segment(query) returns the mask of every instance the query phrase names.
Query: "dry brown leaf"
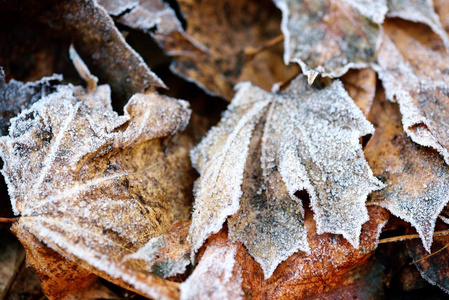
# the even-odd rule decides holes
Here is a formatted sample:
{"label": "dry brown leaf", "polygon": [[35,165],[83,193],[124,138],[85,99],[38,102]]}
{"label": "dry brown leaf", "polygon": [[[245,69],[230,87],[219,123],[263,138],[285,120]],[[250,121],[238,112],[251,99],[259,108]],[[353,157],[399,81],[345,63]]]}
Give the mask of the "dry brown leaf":
{"label": "dry brown leaf", "polygon": [[[22,216],[13,228],[30,254],[36,248],[23,233],[38,240],[79,267],[139,293],[154,298],[176,298],[178,294],[178,284],[164,280],[152,274],[152,263],[144,260],[129,260],[129,255],[149,249],[149,244],[156,244],[153,239],[160,239],[159,235],[167,233],[175,220],[188,220],[190,215],[192,174],[187,156],[193,140],[185,135],[163,140],[165,136],[174,134],[186,127],[190,112],[185,101],[171,99],[154,93],[135,94],[124,108],[126,115],[118,116],[111,108],[109,86],[103,85],[90,92],[70,85],[57,87],[57,91],[43,98],[11,121],[10,136],[0,138],[0,155],[5,163],[3,173],[6,179],[14,212]],[[36,265],[47,265],[46,256],[37,254],[33,256]],[[47,290],[48,296],[58,298],[57,289]],[[185,269],[185,256],[182,260]]]}
{"label": "dry brown leaf", "polygon": [[378,93],[370,114],[370,119],[377,127],[374,135],[365,148],[365,155],[373,170],[374,174],[386,184],[385,188],[372,194],[372,201],[377,204],[388,209],[393,214],[412,224],[420,235],[426,250],[430,252],[433,236],[434,228],[437,217],[449,200],[449,167],[439,155],[432,149],[415,144],[404,131],[401,124],[401,117],[397,105],[387,101],[382,93]]}
{"label": "dry brown leaf", "polygon": [[285,92],[274,94],[266,92],[247,83],[241,84],[235,97],[218,126],[214,127],[191,153],[192,160],[201,175],[195,189],[196,200],[189,237],[195,252],[210,235],[219,231],[226,219],[230,216],[229,227],[231,238],[243,242],[256,261],[260,263],[266,278],[270,277],[277,265],[298,250],[309,251],[303,217],[302,201],[293,194],[297,191],[305,190],[309,193],[317,224],[318,233],[330,232],[343,235],[354,247],[358,247],[361,227],[368,219],[365,204],[366,196],[372,191],[382,187],[381,182],[374,178],[364,158],[358,138],[373,132],[372,127],[338,81],[323,89],[308,86],[306,78],[302,76],[293,81]]}
{"label": "dry brown leaf", "polygon": [[376,86],[377,82],[376,73],[373,69],[366,68],[358,70],[353,69],[349,70],[341,79],[348,93],[358,107],[362,110],[363,114],[367,117],[371,108],[374,98],[376,90]]}
{"label": "dry brown leaf", "polygon": [[449,38],[442,25],[440,19],[438,15],[434,9],[434,5],[432,0],[388,0],[388,17],[397,17],[414,22],[422,23],[427,25],[437,34],[438,34],[447,49],[449,49]]}
{"label": "dry brown leaf", "polygon": [[331,77],[339,77],[346,73],[349,68],[365,68],[375,61],[375,57],[380,41],[381,34],[380,25],[383,21],[387,9],[385,1],[380,0],[372,1],[358,1],[340,0],[334,1],[322,0],[318,1],[300,0],[273,0],[283,13],[282,30],[285,37],[284,44],[284,60],[286,64],[293,62],[298,63],[303,71],[309,78],[311,84],[318,74]]}
{"label": "dry brown leaf", "polygon": [[154,86],[161,87],[165,86],[163,82],[151,71],[137,52],[128,45],[122,35],[115,26],[113,21],[103,7],[93,0],[80,0],[72,1],[55,1],[50,9],[44,10],[41,17],[55,30],[64,32],[72,37],[75,47],[86,61],[93,73],[98,75],[100,79],[109,84],[118,98],[125,99],[129,99],[133,94],[142,92]]}
{"label": "dry brown leaf", "polygon": [[409,254],[413,261],[418,261],[414,264],[419,271],[422,277],[430,283],[439,287],[447,293],[449,293],[449,251],[448,247],[449,243],[449,237],[445,236],[435,237],[432,247],[432,254],[429,255],[419,241],[413,240],[407,241],[407,246]]}
{"label": "dry brown leaf", "polygon": [[[310,248],[310,253],[299,252],[292,255],[278,267],[271,278],[264,280],[263,270],[242,244],[228,239],[225,228],[210,237],[204,246],[205,252],[200,251],[200,260],[198,265],[187,281],[181,284],[181,299],[230,299],[229,294],[237,298],[262,299],[300,299],[340,289],[340,296],[345,292],[353,296],[358,293],[366,296],[372,293],[376,294],[383,287],[380,278],[373,279],[369,287],[363,286],[363,292],[357,291],[358,283],[371,273],[371,263],[367,260],[376,248],[379,235],[389,216],[387,211],[379,207],[371,206],[369,212],[370,220],[363,225],[360,249],[354,249],[343,237],[330,234],[317,235],[312,213],[306,213],[305,223],[307,229]],[[217,252],[224,255],[216,256]]]}
{"label": "dry brown leaf", "polygon": [[150,34],[170,56],[185,55],[199,55],[207,50],[204,46],[193,39],[185,32],[175,13],[169,5],[160,0],[100,0],[99,2],[118,23],[122,24],[134,29]]}
{"label": "dry brown leaf", "polygon": [[[245,50],[256,50],[262,48],[273,39],[282,35],[279,28],[280,14],[275,11],[275,7],[269,0],[257,1],[253,0],[245,1],[230,0],[220,1],[178,1],[181,11],[187,22],[186,33],[182,28],[173,11],[161,1],[140,0],[135,2],[134,6],[129,11],[125,9],[128,4],[121,9],[123,13],[116,21],[151,34],[169,55],[174,56],[175,60],[171,67],[172,71],[189,81],[193,81],[210,94],[220,96],[230,100],[232,98],[234,85],[241,81],[250,81],[254,84],[268,90],[276,83],[290,79],[292,75],[298,73],[298,66],[287,67],[282,62],[282,45],[277,45],[254,56],[248,56]],[[122,1],[103,1],[111,15],[116,14],[115,6]],[[129,7],[133,5],[128,1]]]}
{"label": "dry brown leaf", "polygon": [[[402,114],[402,122],[406,133],[418,144],[434,148],[444,157],[445,161],[449,164],[449,125],[446,121],[449,117],[449,58],[437,36],[431,33],[425,28],[421,29],[421,35],[416,25],[412,27],[402,23],[386,22],[385,27],[385,36],[378,57],[379,65],[376,69],[385,89],[388,100],[399,103],[400,110]],[[414,31],[413,35],[409,34]]]}

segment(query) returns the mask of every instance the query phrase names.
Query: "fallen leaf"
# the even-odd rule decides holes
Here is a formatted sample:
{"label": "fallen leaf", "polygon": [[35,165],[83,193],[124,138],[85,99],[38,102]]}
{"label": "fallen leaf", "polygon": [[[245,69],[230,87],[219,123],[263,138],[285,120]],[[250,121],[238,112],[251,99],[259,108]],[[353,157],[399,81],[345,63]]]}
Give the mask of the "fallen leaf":
{"label": "fallen leaf", "polygon": [[422,23],[427,25],[437,34],[438,34],[447,49],[449,49],[449,38],[442,25],[440,19],[438,15],[434,9],[434,5],[432,0],[388,0],[388,17],[397,17],[414,22]]}
{"label": "fallen leaf", "polygon": [[401,124],[401,117],[397,105],[387,101],[382,93],[378,93],[370,114],[370,120],[376,125],[376,131],[365,148],[365,155],[375,175],[385,183],[386,187],[371,194],[371,202],[386,208],[393,214],[410,223],[415,227],[421,238],[425,249],[430,252],[435,224],[437,217],[449,200],[449,167],[438,153],[430,148],[421,146],[413,142],[404,131]]}
{"label": "fallen leaf", "polygon": [[449,293],[449,251],[448,249],[449,239],[446,235],[439,237],[435,237],[432,247],[433,253],[429,255],[419,241],[413,240],[407,241],[407,249],[413,261],[418,261],[414,264],[424,279],[433,285],[437,286],[447,293]]}
{"label": "fallen leaf", "polygon": [[[282,34],[279,28],[280,14],[275,12],[275,7],[269,0],[259,1],[238,1],[234,0],[218,1],[178,1],[181,12],[187,23],[185,32],[171,8],[159,1],[139,0],[130,10],[125,9],[132,6],[131,1],[121,9],[122,15],[116,19],[119,23],[151,34],[167,54],[174,57],[174,61],[171,66],[171,70],[187,80],[192,81],[212,95],[217,95],[228,99],[232,99],[234,85],[242,81],[249,81],[269,91],[275,83],[290,79],[293,75],[298,73],[297,66],[286,67],[282,62],[283,45],[274,45],[263,50],[272,40],[277,38]],[[103,1],[110,13],[115,14],[118,1]],[[256,51],[254,55],[247,55],[246,50]]]}
{"label": "fallen leaf", "polygon": [[100,0],[99,2],[118,23],[122,24],[134,29],[150,34],[170,56],[185,55],[199,55],[208,49],[205,46],[193,39],[186,33],[172,8],[161,0]]}
{"label": "fallen leaf", "polygon": [[[186,220],[190,217],[192,173],[188,161],[188,154],[192,141],[187,135],[176,136],[171,139],[160,139],[184,129],[191,114],[186,102],[169,98],[155,93],[135,94],[124,108],[125,114],[119,117],[111,108],[109,86],[103,85],[91,91],[69,85],[58,86],[55,92],[43,98],[12,120],[9,135],[0,139],[0,155],[5,163],[2,172],[6,179],[13,209],[20,217],[13,227],[31,257],[40,265],[48,263],[45,255],[31,254],[37,246],[29,241],[24,234],[42,242],[49,248],[80,268],[144,295],[160,299],[176,298],[179,292],[177,283],[166,281],[152,274],[151,264],[143,260],[136,261],[126,260],[126,256],[149,248],[146,243],[154,243],[152,239],[168,232],[173,223],[178,220]],[[58,298],[58,294],[47,290],[47,297]]]}
{"label": "fallen leaf", "polygon": [[349,68],[365,68],[375,61],[375,56],[381,39],[381,24],[387,11],[386,2],[381,0],[373,1],[347,1],[343,0],[331,1],[326,0],[314,1],[292,0],[273,0],[282,12],[283,16],[281,28],[284,35],[284,60],[286,64],[293,62],[299,64],[304,74],[308,75],[309,83],[313,83],[317,75],[332,77],[339,77],[346,73]]}
{"label": "fallen leaf", "polygon": [[392,22],[385,24],[385,34],[378,58],[379,65],[376,69],[385,89],[387,100],[399,103],[404,130],[416,143],[436,149],[449,164],[449,125],[446,121],[449,116],[449,68],[449,58],[445,52],[440,49],[432,50],[431,45],[437,37],[428,32],[419,40],[408,34],[410,28],[396,25]]}
{"label": "fallen leaf", "polygon": [[219,124],[210,131],[203,140],[191,153],[193,163],[201,175],[195,187],[195,202],[189,238],[195,253],[210,235],[219,231],[229,215],[229,229],[231,238],[243,242],[257,262],[261,264],[266,278],[270,277],[277,265],[298,250],[308,251],[307,234],[304,226],[302,202],[295,195],[296,191],[306,190],[310,197],[318,234],[328,232],[343,235],[354,247],[358,248],[361,226],[369,219],[364,202],[371,191],[382,188],[382,183],[375,178],[364,158],[358,138],[373,132],[373,128],[353,102],[338,80],[325,88],[308,87],[305,76],[301,76],[292,82],[286,91],[275,94],[269,93],[247,83],[241,84],[235,97]]}
{"label": "fallen leaf", "polygon": [[316,232],[316,224],[310,211],[306,213],[305,221],[311,253],[297,252],[281,263],[272,276],[268,279],[264,279],[264,272],[260,266],[249,253],[244,245],[229,239],[225,228],[210,237],[205,244],[199,254],[199,264],[190,277],[181,286],[181,299],[201,299],[205,298],[232,299],[244,298],[255,299],[301,299],[318,295],[324,293],[331,295],[333,291],[338,299],[345,293],[353,298],[355,294],[363,296],[378,295],[382,289],[381,270],[368,259],[376,248],[381,230],[388,219],[389,213],[380,207],[368,206],[370,220],[363,225],[360,249],[355,249],[342,237],[326,233],[319,236]]}

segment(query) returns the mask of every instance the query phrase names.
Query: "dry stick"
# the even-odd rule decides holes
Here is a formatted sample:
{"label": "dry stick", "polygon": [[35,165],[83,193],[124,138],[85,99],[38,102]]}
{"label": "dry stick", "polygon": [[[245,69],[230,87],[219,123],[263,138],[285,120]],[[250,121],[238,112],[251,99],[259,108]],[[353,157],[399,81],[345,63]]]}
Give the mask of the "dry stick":
{"label": "dry stick", "polygon": [[[381,239],[379,240],[378,244],[393,242],[406,240],[411,239],[419,238],[419,235],[417,234],[409,234],[411,235],[406,235],[393,237]],[[444,230],[442,231],[438,231],[434,232],[433,236],[438,236],[449,235],[449,230]]]}
{"label": "dry stick", "polygon": [[415,261],[409,263],[409,265],[415,264],[432,256],[440,252],[445,249],[449,246],[449,243],[447,244],[443,247],[436,251],[430,254],[426,255]]}
{"label": "dry stick", "polygon": [[0,217],[0,223],[13,223],[17,222],[19,218],[15,217],[17,218],[6,218]]}
{"label": "dry stick", "polygon": [[244,49],[244,51],[245,55],[248,60],[252,59],[258,54],[266,50],[267,49],[271,48],[284,41],[284,37],[282,34],[278,36],[269,41],[262,46],[258,48],[254,48],[250,47]]}

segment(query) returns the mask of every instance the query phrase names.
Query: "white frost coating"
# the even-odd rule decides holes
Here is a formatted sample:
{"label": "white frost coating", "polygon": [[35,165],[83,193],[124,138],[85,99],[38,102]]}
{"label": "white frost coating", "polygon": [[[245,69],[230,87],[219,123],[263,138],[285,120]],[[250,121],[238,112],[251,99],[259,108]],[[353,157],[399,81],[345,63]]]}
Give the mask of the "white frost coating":
{"label": "white frost coating", "polygon": [[[358,138],[374,132],[374,128],[365,118],[361,110],[357,107],[344,89],[342,83],[338,81],[333,82],[331,86],[322,90],[314,90],[306,86],[304,81],[298,79],[291,84],[284,94],[283,101],[286,113],[290,114],[289,121],[294,124],[299,142],[297,149],[297,158],[305,167],[310,183],[304,185],[310,196],[318,233],[330,232],[336,234],[342,234],[354,247],[358,248],[361,225],[368,220],[368,214],[364,203],[368,194],[383,187],[382,183],[375,178],[364,157]],[[284,181],[294,177],[285,176]],[[287,186],[294,186],[294,183],[288,183]],[[298,105],[293,104],[301,99]]]}
{"label": "white frost coating", "polygon": [[388,0],[388,17],[397,17],[414,22],[422,23],[427,25],[438,35],[439,35],[445,46],[448,51],[449,49],[449,38],[441,23],[438,15],[434,10],[433,0]]}
{"label": "white frost coating", "polygon": [[235,299],[243,299],[244,293],[242,287],[241,271],[233,272],[236,265],[235,256],[236,250],[236,246],[228,246],[223,247],[211,246],[207,248],[199,263],[189,278],[180,285],[181,295],[181,300],[212,299],[222,300]]}
{"label": "white frost coating", "polygon": [[347,3],[355,8],[363,15],[370,19],[374,22],[378,24],[382,24],[385,18],[386,13],[388,12],[387,0],[343,0]]}
{"label": "white frost coating", "polygon": [[[427,67],[423,67],[423,72],[419,71],[419,66],[413,66],[406,61],[392,41],[385,35],[380,52],[379,50],[378,61],[379,65],[374,66],[385,89],[387,99],[393,102],[399,103],[404,131],[411,137],[413,141],[423,146],[431,147],[437,150],[443,157],[447,164],[449,164],[449,122],[447,122],[448,112],[444,107],[448,106],[449,83],[448,85],[449,76],[445,75],[439,68],[443,68],[445,63],[449,67],[449,60],[438,52],[432,52],[422,46],[417,42],[412,40],[408,43],[414,47],[413,50],[419,58],[409,57],[413,61],[418,60],[422,57],[429,58],[430,61],[435,62],[435,69],[432,69],[432,77],[429,78],[425,71]],[[443,81],[437,81],[440,76]],[[441,103],[436,106],[434,103]]]}
{"label": "white frost coating", "polygon": [[[308,251],[307,234],[304,224],[304,211],[301,203],[294,193],[304,189],[309,193],[317,224],[318,233],[328,232],[343,235],[354,247],[358,247],[362,224],[368,220],[365,202],[368,194],[383,187],[382,183],[374,177],[364,157],[359,138],[375,130],[344,89],[342,83],[338,81],[323,89],[308,86],[306,78],[300,75],[284,93],[272,94],[248,84],[242,85],[230,107],[217,127],[213,128],[191,154],[193,161],[201,174],[196,190],[195,210],[190,235],[200,237],[200,243],[193,248],[198,249],[210,234],[219,230],[227,217],[230,238],[244,243],[249,252],[262,267],[266,278],[270,277],[280,262],[299,250]],[[265,123],[260,124],[253,130],[254,124],[265,111],[266,105],[270,106]],[[237,138],[243,128],[248,128],[243,138]],[[223,169],[229,170],[231,176],[218,174]],[[230,166],[221,168],[224,161]],[[240,144],[231,144],[237,140]]]}
{"label": "white frost coating", "polygon": [[[351,68],[360,69],[369,66],[374,60],[374,56],[380,44],[382,28],[375,23],[381,23],[386,13],[386,5],[384,0],[370,1],[337,0],[330,4],[325,1],[316,1],[313,5],[301,0],[272,0],[282,13],[281,29],[284,36],[284,61],[286,65],[292,62],[299,64],[303,73],[309,78],[309,84],[312,84],[317,75],[334,78],[342,76]],[[346,36],[337,36],[326,26],[329,26],[325,20],[326,14],[338,14],[339,10],[343,11],[340,17],[345,27],[352,26],[356,33],[348,32]],[[360,23],[344,23],[353,21],[350,17],[346,18],[346,14],[358,15]],[[363,35],[363,39],[353,39],[357,35]],[[354,10],[349,10],[350,6],[354,7]]]}
{"label": "white frost coating", "polygon": [[388,199],[375,203],[378,205],[387,209],[396,216],[410,223],[417,231],[423,243],[425,249],[430,253],[435,225],[439,214],[449,201],[449,171],[440,171],[437,181],[427,183],[424,191],[422,186],[416,186],[415,193],[421,193],[417,196],[411,195],[408,191],[409,187],[401,187],[401,182],[391,187],[392,192],[388,194]]}
{"label": "white frost coating", "polygon": [[[271,97],[257,103],[246,111],[238,122],[234,123],[229,113],[225,114],[220,124],[207,135],[199,145],[192,149],[191,156],[194,165],[199,166],[198,161],[204,156],[208,156],[207,152],[217,147],[214,143],[214,134],[223,130],[228,134],[225,141],[218,141],[224,143],[210,157],[199,170],[202,175],[197,182],[194,190],[195,198],[194,210],[192,216],[192,222],[188,238],[192,245],[192,256],[210,235],[219,231],[228,216],[236,213],[239,208],[239,201],[242,194],[241,186],[243,179],[243,172],[248,152],[248,148],[253,129],[267,106],[271,101]],[[241,87],[229,108],[231,112],[235,104],[244,100],[241,99],[249,85]],[[259,94],[255,94],[253,99],[258,99]]]}
{"label": "white frost coating", "polygon": [[[281,26],[281,30],[284,36],[284,62],[287,66],[290,62],[291,52],[292,51],[290,45],[290,32],[288,28],[289,14],[289,9],[287,4],[288,3],[283,0],[274,0],[275,5],[281,10],[282,14]],[[302,68],[303,72],[306,70]],[[300,67],[303,68],[303,66]]]}
{"label": "white frost coating", "polygon": [[[185,127],[190,113],[185,103],[154,94],[136,95],[126,108],[125,116],[118,116],[104,98],[110,95],[108,86],[100,86],[92,93],[86,92],[82,87],[58,86],[55,92],[43,98],[11,120],[8,136],[0,137],[0,154],[5,163],[2,171],[6,180],[14,212],[21,215],[18,229],[26,230],[61,254],[73,260],[82,260],[91,271],[103,276],[124,279],[117,284],[129,284],[141,292],[157,299],[167,296],[159,285],[167,283],[153,275],[143,276],[146,270],[139,269],[143,265],[136,264],[129,268],[121,263],[122,257],[134,250],[129,245],[136,248],[143,245],[151,238],[165,231],[176,216],[169,215],[173,208],[164,206],[174,200],[166,198],[158,207],[152,207],[143,202],[145,197],[152,196],[152,187],[146,189],[146,180],[160,176],[160,170],[153,170],[154,166],[160,167],[160,163],[136,158],[135,162],[127,156],[132,149],[114,148],[114,142],[126,132],[132,138],[132,129],[142,143],[146,138],[149,143],[142,146],[155,152],[143,151],[156,159],[163,156],[162,150],[154,146],[151,139],[164,133],[169,134]],[[141,129],[142,122],[151,127],[151,132]],[[114,127],[123,124],[123,119],[129,123],[125,129]],[[152,115],[144,114],[147,107],[152,107]],[[160,219],[152,218],[156,213],[164,217]],[[140,190],[134,192],[129,186]],[[156,189],[154,193],[166,192]],[[184,215],[189,209],[186,204]],[[182,214],[182,207],[176,207]]]}
{"label": "white frost coating", "polygon": [[[125,256],[122,261],[124,262],[130,260],[145,260],[148,264],[148,271],[151,272],[152,271],[151,267],[155,264],[155,260],[159,258],[158,256],[161,249],[166,246],[165,235],[162,235],[157,237],[153,238],[135,252],[131,254]],[[160,271],[158,274],[164,278],[170,277],[179,274],[183,274],[190,263],[190,259],[185,257],[180,257],[176,260],[168,258],[164,260],[164,267],[162,275]]]}

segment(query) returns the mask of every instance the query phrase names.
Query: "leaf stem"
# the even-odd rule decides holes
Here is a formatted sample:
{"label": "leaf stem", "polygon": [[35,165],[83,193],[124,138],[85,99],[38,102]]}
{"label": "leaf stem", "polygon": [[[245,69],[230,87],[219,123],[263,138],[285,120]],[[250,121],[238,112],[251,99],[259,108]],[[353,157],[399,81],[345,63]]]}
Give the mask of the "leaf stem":
{"label": "leaf stem", "polygon": [[[411,235],[406,235],[393,237],[381,239],[379,240],[378,244],[401,241],[406,240],[412,239],[419,238],[419,235],[417,234],[409,234]],[[438,236],[449,235],[449,230],[441,230],[443,231],[438,231],[434,232],[433,236]]]}
{"label": "leaf stem", "polygon": [[18,217],[12,218],[8,218],[0,217],[0,223],[14,223],[18,221],[19,219]]}
{"label": "leaf stem", "polygon": [[409,265],[415,264],[422,261],[423,260],[424,260],[440,252],[445,249],[449,246],[449,243],[445,245],[445,246],[434,252],[424,256],[417,260],[409,263]]}
{"label": "leaf stem", "polygon": [[271,40],[265,43],[265,44],[258,48],[254,48],[250,47],[244,49],[244,52],[247,59],[249,60],[253,59],[256,55],[266,50],[267,49],[271,48],[284,41],[284,36],[281,34]]}

